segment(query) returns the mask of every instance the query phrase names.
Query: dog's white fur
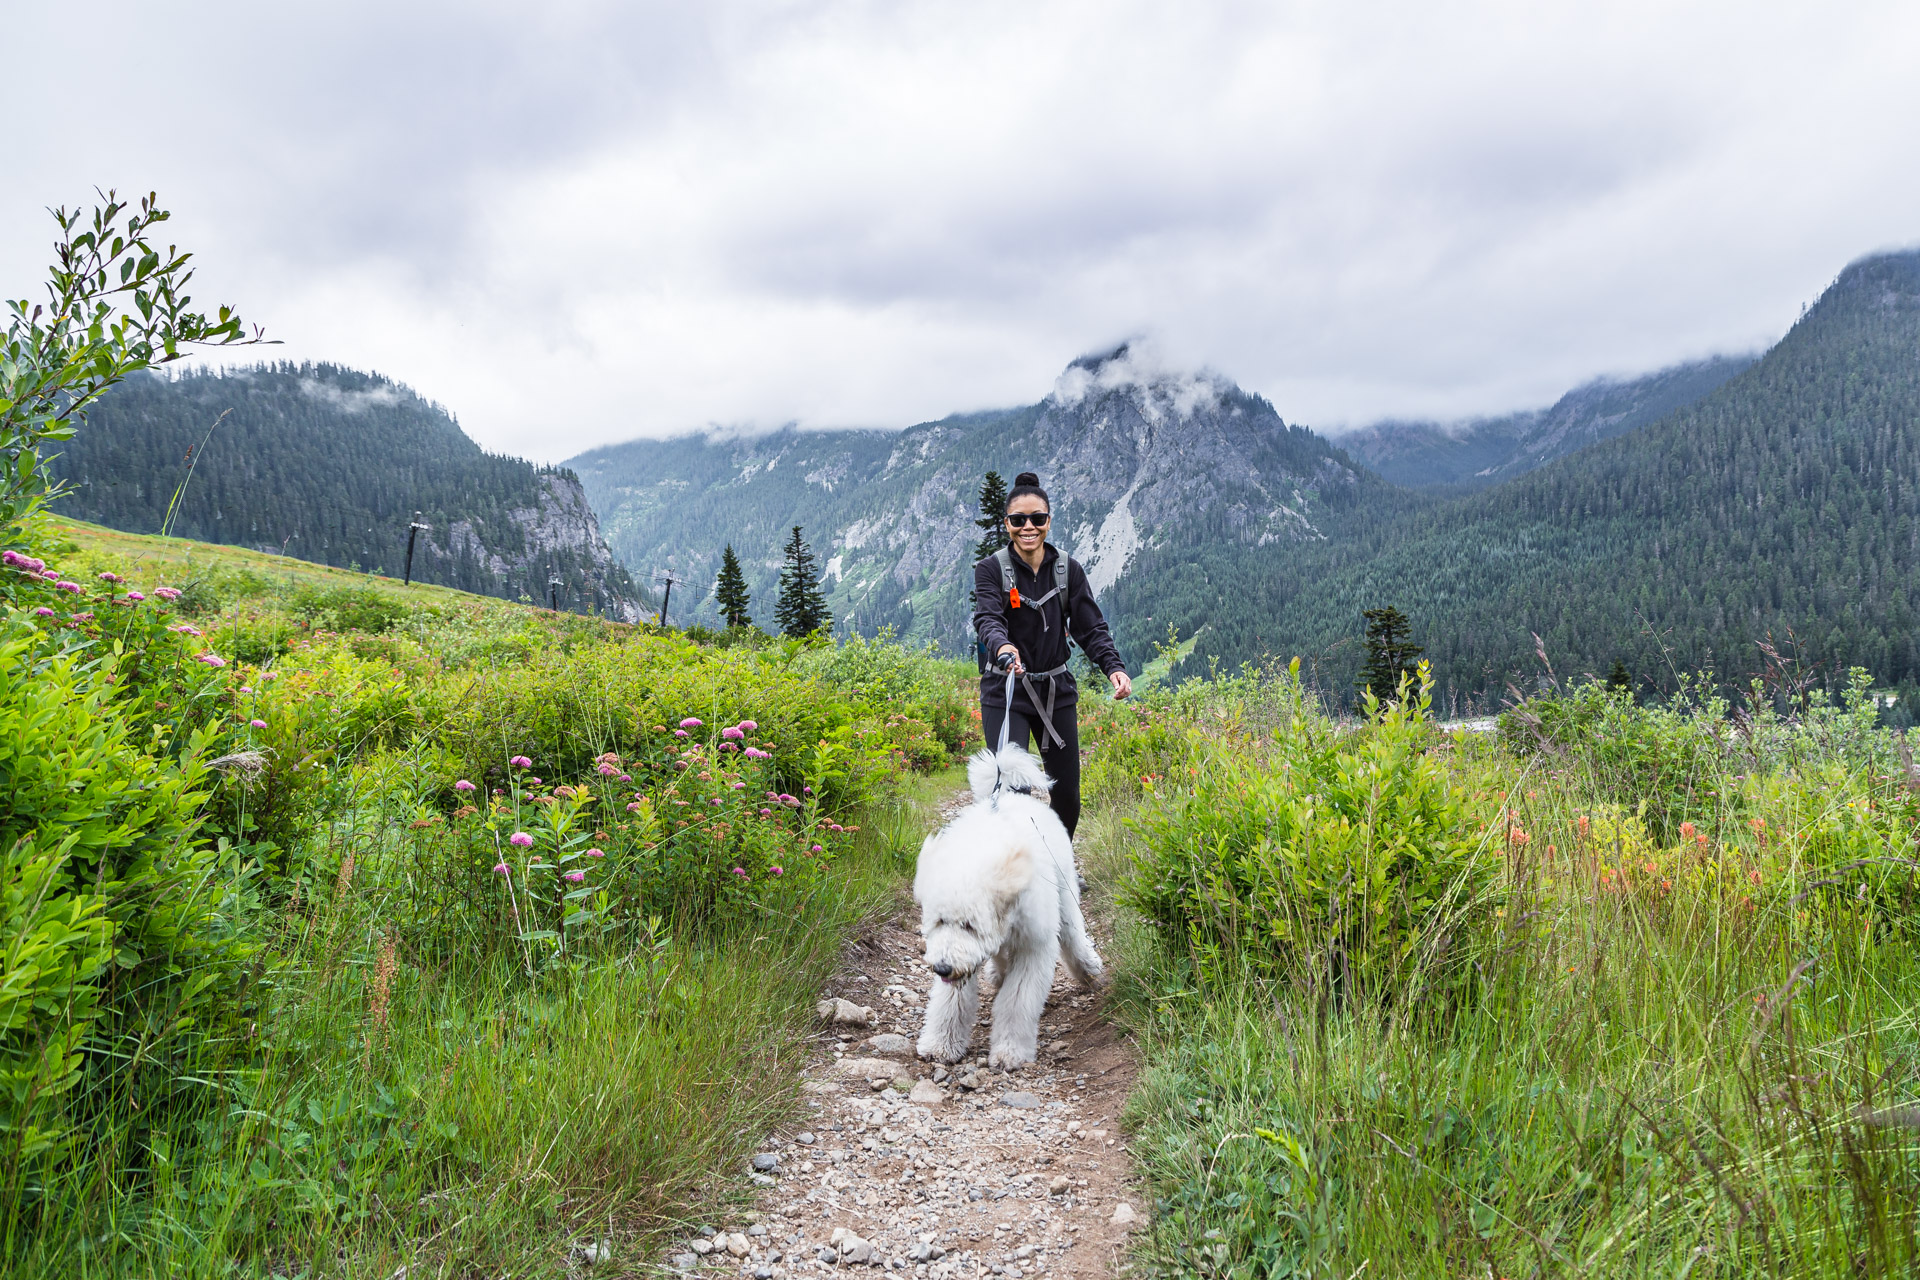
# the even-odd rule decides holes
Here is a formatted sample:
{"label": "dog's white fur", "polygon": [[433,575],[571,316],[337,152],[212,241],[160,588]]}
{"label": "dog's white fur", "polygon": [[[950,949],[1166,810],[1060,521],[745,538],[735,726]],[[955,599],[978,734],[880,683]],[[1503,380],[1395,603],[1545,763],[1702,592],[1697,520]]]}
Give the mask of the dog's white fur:
{"label": "dog's white fur", "polygon": [[[1025,745],[1010,744],[998,756],[984,749],[971,759],[968,772],[975,802],[925,841],[919,855],[914,887],[928,967],[951,966],[947,978],[936,977],[917,1051],[924,1058],[953,1063],[966,1056],[979,1007],[980,970],[991,958],[999,979],[990,1040],[990,1065],[1008,1070],[1035,1060],[1039,1023],[1059,959],[1083,987],[1093,988],[1104,968],[1086,932],[1070,838],[1044,798],[1052,783]],[[1010,792],[1007,787],[1031,787],[1032,796]]]}

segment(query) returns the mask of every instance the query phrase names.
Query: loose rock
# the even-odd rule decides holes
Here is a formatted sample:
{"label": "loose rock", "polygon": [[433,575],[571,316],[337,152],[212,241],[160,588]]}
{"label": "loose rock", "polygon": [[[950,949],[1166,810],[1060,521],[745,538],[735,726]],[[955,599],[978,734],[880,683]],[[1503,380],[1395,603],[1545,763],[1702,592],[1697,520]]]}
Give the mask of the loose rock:
{"label": "loose rock", "polygon": [[892,1033],[885,1033],[869,1038],[865,1043],[873,1052],[885,1055],[910,1055],[913,1050],[912,1042],[904,1035]]}
{"label": "loose rock", "polygon": [[879,1015],[873,1008],[857,1005],[841,997],[821,1000],[817,1006],[817,1012],[821,1019],[835,1025],[872,1026],[878,1023]]}
{"label": "loose rock", "polygon": [[728,1253],[735,1257],[745,1257],[750,1251],[751,1247],[745,1235],[737,1232],[727,1236],[725,1248]]}
{"label": "loose rock", "polygon": [[1023,1091],[1014,1091],[1002,1095],[1000,1100],[1003,1105],[1017,1109],[1038,1109],[1041,1105],[1040,1099],[1032,1093]]}
{"label": "loose rock", "polygon": [[771,1173],[779,1168],[779,1158],[775,1153],[763,1152],[753,1156],[751,1161],[752,1169],[764,1173]]}
{"label": "loose rock", "polygon": [[914,1084],[909,1094],[909,1101],[920,1105],[937,1106],[944,1102],[946,1098],[945,1092],[930,1080],[920,1080]]}
{"label": "loose rock", "polygon": [[1114,1225],[1126,1226],[1133,1224],[1136,1220],[1136,1215],[1129,1203],[1123,1201],[1117,1204],[1110,1220]]}

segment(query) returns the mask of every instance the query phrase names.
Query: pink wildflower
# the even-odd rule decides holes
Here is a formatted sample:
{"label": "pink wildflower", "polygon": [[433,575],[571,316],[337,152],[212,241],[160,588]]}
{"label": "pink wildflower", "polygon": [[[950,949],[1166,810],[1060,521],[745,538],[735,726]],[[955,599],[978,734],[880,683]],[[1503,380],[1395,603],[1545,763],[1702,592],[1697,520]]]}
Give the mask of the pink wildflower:
{"label": "pink wildflower", "polygon": [[778,877],[783,875],[783,868],[777,864],[769,867],[769,873],[774,876]]}
{"label": "pink wildflower", "polygon": [[632,779],[631,775],[622,773],[619,776],[618,780],[622,783],[631,783]]}
{"label": "pink wildflower", "polygon": [[639,802],[635,801],[627,804],[625,809],[629,812],[639,812],[643,806]]}
{"label": "pink wildflower", "polygon": [[42,606],[34,608],[33,613],[38,616],[47,617],[55,616],[55,611],[48,607]]}
{"label": "pink wildflower", "polygon": [[732,874],[738,877],[745,878],[747,875],[746,871],[740,867],[736,867],[732,869]]}
{"label": "pink wildflower", "polygon": [[470,792],[475,790],[475,784],[468,780],[464,779],[460,779],[453,784],[455,790],[466,792]]}
{"label": "pink wildflower", "polygon": [[823,851],[823,846],[816,843],[811,846],[809,852],[812,853],[818,853]]}
{"label": "pink wildflower", "polygon": [[122,581],[121,576],[109,571],[104,571],[97,575],[100,580],[110,583],[118,583]]}
{"label": "pink wildflower", "polygon": [[771,816],[771,809],[767,808],[761,808],[759,811],[759,816],[766,817]]}
{"label": "pink wildflower", "polygon": [[585,851],[585,856],[596,858],[605,858],[604,850],[596,848],[590,848]]}
{"label": "pink wildflower", "polygon": [[56,583],[57,589],[77,594],[83,591],[81,584],[67,581],[60,581]]}
{"label": "pink wildflower", "polygon": [[618,772],[617,766],[603,763],[598,767],[597,771],[601,776],[608,777],[615,776]]}
{"label": "pink wildflower", "polygon": [[564,877],[568,882],[578,883],[584,881],[585,877],[584,871],[572,871],[565,873]]}
{"label": "pink wildflower", "polygon": [[145,595],[138,591],[129,591],[125,597],[126,600],[134,602],[141,602],[145,600]]}
{"label": "pink wildflower", "polygon": [[542,785],[542,779],[536,776],[530,776],[525,780],[529,785],[536,786]]}
{"label": "pink wildflower", "polygon": [[193,660],[215,668],[226,666],[226,660],[216,653],[209,651],[195,655]]}
{"label": "pink wildflower", "polygon": [[743,753],[747,758],[754,759],[770,759],[770,753],[753,747],[747,747]]}
{"label": "pink wildflower", "polygon": [[154,594],[164,600],[171,601],[177,599],[181,594],[179,589],[168,587],[155,588]]}
{"label": "pink wildflower", "polygon": [[505,875],[510,875],[510,870],[507,864],[503,862],[495,865],[493,870],[496,874]]}
{"label": "pink wildflower", "polygon": [[746,785],[744,782],[735,782],[731,784],[731,789],[736,790],[744,789]]}
{"label": "pink wildflower", "polygon": [[703,726],[703,721],[696,717],[688,717],[679,722],[679,727],[683,729],[689,729]]}
{"label": "pink wildflower", "polygon": [[741,729],[737,727],[728,727],[721,730],[721,738],[737,741],[743,739],[745,735]]}
{"label": "pink wildflower", "polygon": [[516,832],[510,836],[509,843],[517,847],[525,848],[530,846],[534,843],[533,838],[530,834],[523,832]]}
{"label": "pink wildflower", "polygon": [[744,720],[740,722],[738,727],[745,731],[750,732],[757,730],[758,726],[757,723],[751,720]]}
{"label": "pink wildflower", "polygon": [[673,732],[676,737],[681,738],[686,738],[690,736],[687,731],[683,729],[675,729]]}
{"label": "pink wildflower", "polygon": [[263,729],[267,728],[267,722],[262,719],[256,719],[250,721],[250,727],[257,729]]}
{"label": "pink wildflower", "polygon": [[528,757],[517,755],[510,758],[509,764],[513,767],[520,768],[531,767],[532,761]]}
{"label": "pink wildflower", "polygon": [[709,801],[710,804],[714,806],[719,806],[722,802],[719,797],[712,797]]}

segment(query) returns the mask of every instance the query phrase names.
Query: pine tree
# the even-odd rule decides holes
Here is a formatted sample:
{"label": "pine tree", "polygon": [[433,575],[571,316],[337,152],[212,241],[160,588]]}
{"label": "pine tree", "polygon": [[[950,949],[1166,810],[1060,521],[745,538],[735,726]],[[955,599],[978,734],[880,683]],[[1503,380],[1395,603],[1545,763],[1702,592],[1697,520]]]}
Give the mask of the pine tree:
{"label": "pine tree", "polygon": [[725,625],[730,628],[753,626],[750,610],[750,596],[741,566],[729,543],[724,550],[722,565],[717,577],[715,597]]}
{"label": "pine tree", "polygon": [[1370,689],[1382,703],[1397,699],[1400,677],[1417,678],[1417,660],[1425,649],[1410,642],[1410,620],[1396,608],[1389,606],[1363,611],[1367,623],[1366,636],[1367,662],[1357,685],[1363,690]]}
{"label": "pine tree", "polygon": [[979,508],[981,515],[974,523],[986,533],[976,549],[976,559],[984,559],[1010,544],[1005,527],[1005,515],[1008,498],[1008,485],[997,471],[989,471],[979,492]]}
{"label": "pine tree", "polygon": [[1616,658],[1605,682],[1609,690],[1630,691],[1632,687],[1632,677],[1623,660]]}
{"label": "pine tree", "polygon": [[804,637],[831,627],[832,616],[827,607],[814,555],[802,537],[802,527],[796,525],[784,550],[785,563],[780,578],[776,615],[782,634],[791,637]]}

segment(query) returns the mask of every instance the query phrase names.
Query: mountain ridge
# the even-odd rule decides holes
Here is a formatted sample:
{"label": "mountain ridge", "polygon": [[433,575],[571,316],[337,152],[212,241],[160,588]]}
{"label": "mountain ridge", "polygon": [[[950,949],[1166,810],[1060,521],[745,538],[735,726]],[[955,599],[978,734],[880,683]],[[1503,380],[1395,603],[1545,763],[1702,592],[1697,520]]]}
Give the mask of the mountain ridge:
{"label": "mountain ridge", "polygon": [[412,565],[415,579],[507,598],[547,601],[550,577],[558,577],[562,607],[583,607],[628,621],[642,616],[647,597],[614,558],[575,474],[484,451],[462,431],[451,413],[391,379],[330,364],[282,362],[222,371],[134,377],[103,396],[51,466],[71,490],[54,504],[55,511],[131,532],[158,532],[176,489],[182,494],[172,531],[197,539],[274,551],[319,563],[400,575],[413,513],[424,513]]}

